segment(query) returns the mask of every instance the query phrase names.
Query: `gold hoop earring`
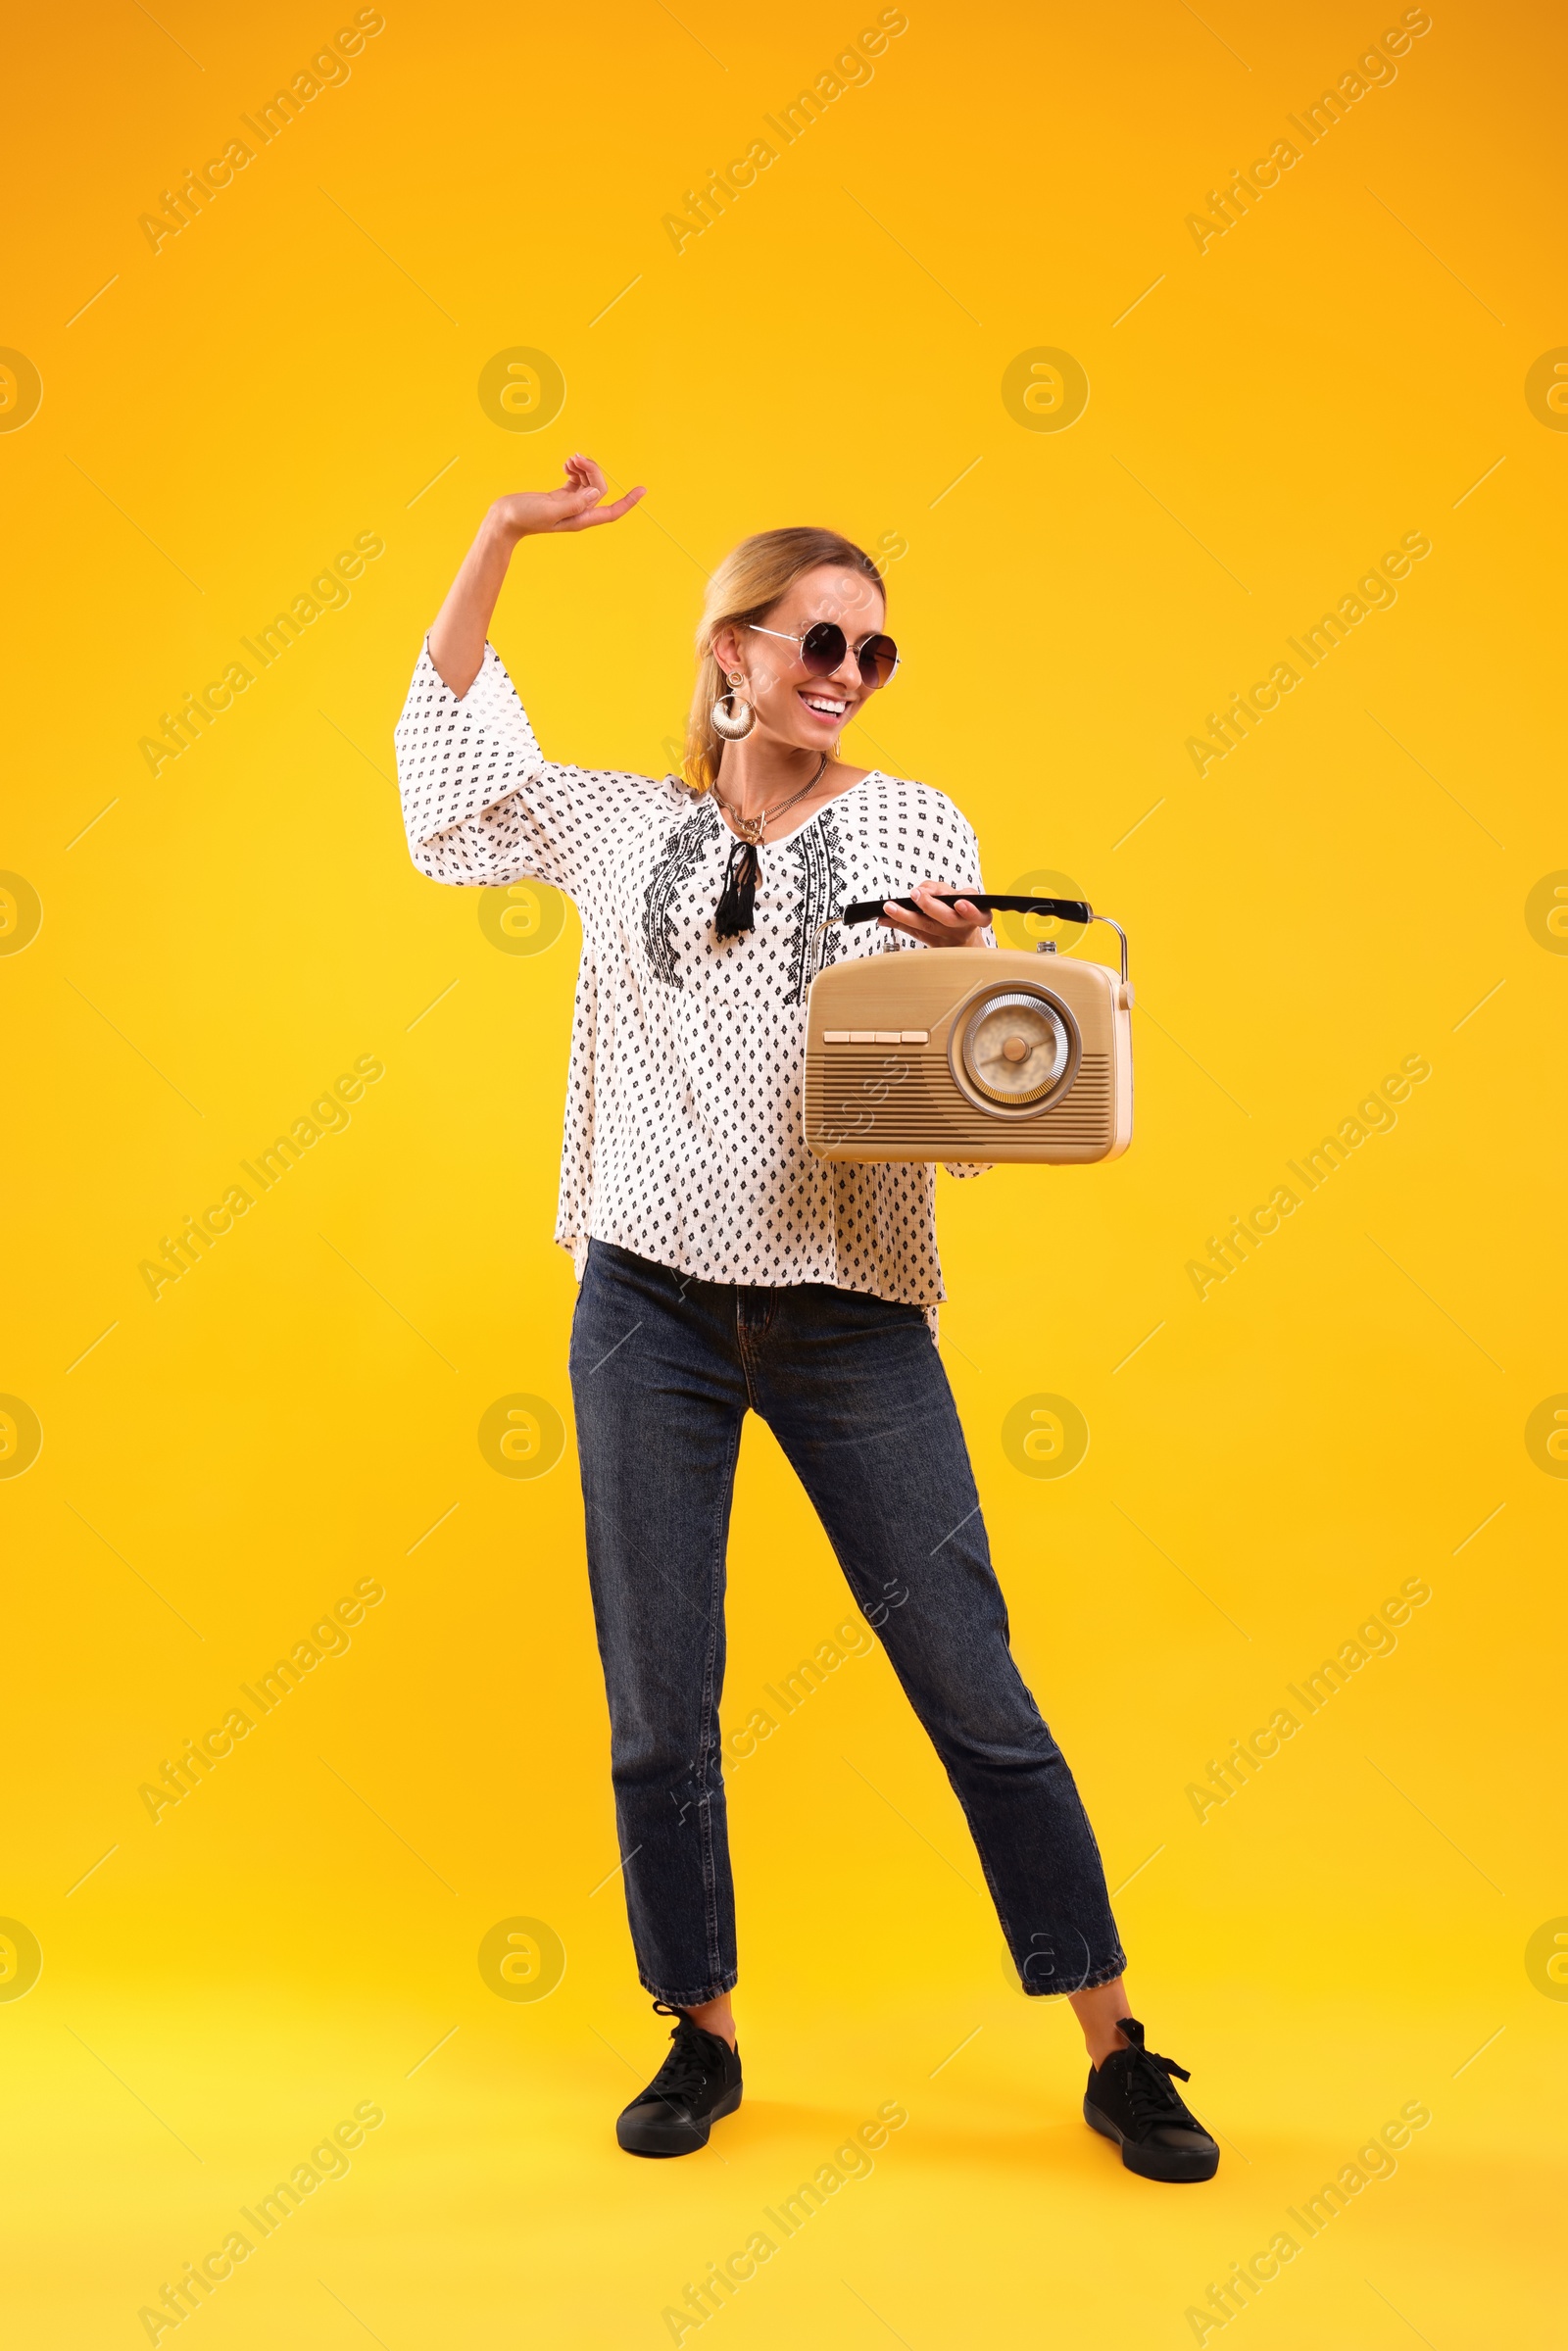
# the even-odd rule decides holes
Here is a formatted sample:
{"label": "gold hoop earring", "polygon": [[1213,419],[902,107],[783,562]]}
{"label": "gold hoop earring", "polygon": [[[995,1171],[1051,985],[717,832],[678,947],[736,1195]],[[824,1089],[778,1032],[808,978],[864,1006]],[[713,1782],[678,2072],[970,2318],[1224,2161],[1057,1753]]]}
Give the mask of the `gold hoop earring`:
{"label": "gold hoop earring", "polygon": [[756,721],[755,708],[740,698],[738,690],[744,681],[742,673],[736,671],[727,677],[727,692],[715,702],[710,715],[713,731],[725,741],[740,741],[750,733]]}

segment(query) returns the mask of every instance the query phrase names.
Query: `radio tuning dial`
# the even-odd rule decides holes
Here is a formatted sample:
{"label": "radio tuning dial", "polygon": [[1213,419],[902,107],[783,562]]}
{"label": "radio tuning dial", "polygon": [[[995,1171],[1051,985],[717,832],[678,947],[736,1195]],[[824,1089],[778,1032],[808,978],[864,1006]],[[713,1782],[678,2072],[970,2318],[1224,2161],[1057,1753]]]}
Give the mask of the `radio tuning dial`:
{"label": "radio tuning dial", "polygon": [[959,1049],[966,1077],[983,1096],[1009,1108],[1022,1108],[1053,1092],[1066,1068],[1071,1045],[1065,1021],[1043,994],[1007,990],[982,1000],[964,1027]]}

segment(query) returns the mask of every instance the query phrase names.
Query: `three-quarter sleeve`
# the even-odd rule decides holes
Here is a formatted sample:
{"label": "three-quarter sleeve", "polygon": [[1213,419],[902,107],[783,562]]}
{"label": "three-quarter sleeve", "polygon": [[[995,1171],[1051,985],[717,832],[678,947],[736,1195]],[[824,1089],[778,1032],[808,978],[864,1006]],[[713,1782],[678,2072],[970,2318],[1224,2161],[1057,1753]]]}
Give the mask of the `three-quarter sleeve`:
{"label": "three-quarter sleeve", "polygon": [[[906,845],[898,861],[901,868],[888,896],[906,896],[915,883],[930,880],[947,890],[983,889],[983,871],[978,841],[973,829],[952,804],[942,800],[917,843]],[[887,945],[898,952],[944,953],[902,930],[891,931]],[[963,1181],[990,1172],[993,1163],[939,1162],[950,1176]],[[988,949],[996,946],[994,928],[988,924],[979,934],[979,943]]]}
{"label": "three-quarter sleeve", "polygon": [[534,877],[576,897],[587,878],[590,863],[611,850],[619,811],[650,788],[644,779],[559,765],[544,759],[509,674],[494,648],[487,644],[479,672],[464,697],[458,697],[436,671],[426,643],[420,653],[395,738],[402,808],[413,861],[429,878],[456,885],[497,886]]}
{"label": "three-quarter sleeve", "polygon": [[[981,856],[977,837],[968,823],[950,803],[943,802],[928,834],[914,846],[904,845],[898,862],[901,869],[887,891],[888,896],[906,896],[916,883],[931,882],[944,891],[983,890]],[[891,931],[888,944],[899,949],[928,952],[927,943],[902,930]],[[989,924],[978,933],[978,944],[986,948],[996,947],[995,929]]]}

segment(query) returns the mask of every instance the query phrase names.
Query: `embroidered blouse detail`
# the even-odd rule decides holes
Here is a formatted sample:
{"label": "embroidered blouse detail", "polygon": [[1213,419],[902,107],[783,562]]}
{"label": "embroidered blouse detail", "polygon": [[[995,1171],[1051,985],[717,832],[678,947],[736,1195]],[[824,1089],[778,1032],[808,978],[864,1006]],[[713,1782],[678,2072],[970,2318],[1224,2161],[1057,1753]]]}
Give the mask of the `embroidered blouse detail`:
{"label": "embroidered blouse detail", "polygon": [[677,987],[683,982],[672,934],[674,901],[696,870],[708,841],[723,831],[721,820],[711,804],[706,804],[672,828],[663,842],[644,896],[643,936],[649,962],[657,976],[667,985]]}
{"label": "embroidered blouse detail", "polygon": [[712,922],[732,837],[713,805],[677,780],[562,765],[543,758],[504,664],[488,645],[477,679],[459,700],[421,651],[396,736],[401,794],[412,857],[421,873],[448,883],[494,887],[535,877],[572,898],[582,925],[556,1237],[581,1269],[593,1237],[711,1282],[770,1285],[821,1282],[933,1309],[943,1295],[934,1225],[934,1169],[918,1162],[866,1165],[818,1161],[807,1149],[801,1116],[808,996],[816,958],[928,950],[871,924],[814,939],[826,915],[854,901],[896,897],[923,879],[979,886],[976,837],[955,806],[937,790],[874,771],[782,842],[762,845],[753,932],[719,943]]}
{"label": "embroidered blouse detail", "polygon": [[804,1006],[814,972],[839,957],[841,934],[835,929],[819,939],[817,935],[827,916],[850,901],[840,893],[840,880],[845,867],[845,849],[837,826],[837,803],[831,804],[783,846],[795,855],[798,869],[799,910],[786,943],[791,1003]]}

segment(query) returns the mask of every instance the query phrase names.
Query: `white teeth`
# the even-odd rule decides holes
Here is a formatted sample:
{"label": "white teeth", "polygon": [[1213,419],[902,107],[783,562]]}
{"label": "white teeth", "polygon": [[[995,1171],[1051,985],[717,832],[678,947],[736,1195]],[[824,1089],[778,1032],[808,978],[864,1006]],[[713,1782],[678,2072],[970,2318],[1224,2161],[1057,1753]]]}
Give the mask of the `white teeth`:
{"label": "white teeth", "polygon": [[802,696],[808,707],[825,714],[840,715],[848,709],[847,702],[838,702],[807,696]]}

